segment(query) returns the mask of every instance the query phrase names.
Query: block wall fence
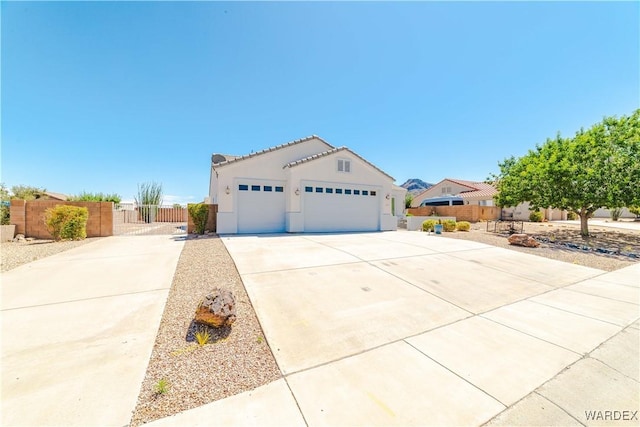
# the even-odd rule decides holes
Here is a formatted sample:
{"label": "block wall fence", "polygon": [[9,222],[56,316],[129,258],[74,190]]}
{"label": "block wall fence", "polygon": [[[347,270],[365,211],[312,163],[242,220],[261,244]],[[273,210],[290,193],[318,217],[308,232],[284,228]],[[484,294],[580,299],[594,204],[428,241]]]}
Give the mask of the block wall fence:
{"label": "block wall fence", "polygon": [[88,237],[103,237],[113,235],[113,202],[74,202],[50,200],[35,200],[31,201],[19,200],[11,200],[10,213],[11,224],[16,226],[15,233],[31,237],[43,239],[51,239],[52,237],[45,225],[45,211],[58,205],[65,205],[81,207],[86,207],[89,212],[86,231]]}
{"label": "block wall fence", "polygon": [[465,205],[460,206],[439,206],[433,207],[429,206],[414,208],[410,208],[406,211],[415,216],[429,216],[435,214],[439,216],[445,216],[456,217],[456,221],[465,221],[474,222],[490,220],[496,220],[500,218],[501,208],[493,206]]}

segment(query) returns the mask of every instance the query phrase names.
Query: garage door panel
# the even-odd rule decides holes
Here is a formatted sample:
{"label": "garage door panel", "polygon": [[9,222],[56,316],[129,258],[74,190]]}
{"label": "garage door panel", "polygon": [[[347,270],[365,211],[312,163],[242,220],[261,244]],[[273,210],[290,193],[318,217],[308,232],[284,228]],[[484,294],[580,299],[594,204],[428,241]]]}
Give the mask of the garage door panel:
{"label": "garage door panel", "polygon": [[243,183],[238,185],[238,233],[260,233],[285,232],[285,206],[284,185],[281,183]]}
{"label": "garage door panel", "polygon": [[[305,223],[304,230],[308,232],[353,231],[376,231],[380,229],[379,220],[379,192],[363,186],[340,187],[341,193],[337,193],[334,187],[321,184],[312,184],[306,187],[303,196],[303,204]],[[332,192],[326,193],[328,187]],[[356,190],[361,194],[354,194]],[[346,194],[349,189],[351,194]]]}

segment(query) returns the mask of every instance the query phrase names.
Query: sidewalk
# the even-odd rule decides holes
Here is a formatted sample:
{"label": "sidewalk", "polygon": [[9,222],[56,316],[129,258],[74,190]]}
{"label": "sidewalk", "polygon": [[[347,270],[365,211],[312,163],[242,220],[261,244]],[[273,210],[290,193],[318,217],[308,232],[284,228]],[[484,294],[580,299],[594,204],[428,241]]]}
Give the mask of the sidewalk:
{"label": "sidewalk", "polygon": [[184,242],[169,236],[141,236],[137,237],[110,237],[26,264],[2,274],[2,426],[62,425],[67,426],[124,426],[129,423],[146,369],[173,276]]}

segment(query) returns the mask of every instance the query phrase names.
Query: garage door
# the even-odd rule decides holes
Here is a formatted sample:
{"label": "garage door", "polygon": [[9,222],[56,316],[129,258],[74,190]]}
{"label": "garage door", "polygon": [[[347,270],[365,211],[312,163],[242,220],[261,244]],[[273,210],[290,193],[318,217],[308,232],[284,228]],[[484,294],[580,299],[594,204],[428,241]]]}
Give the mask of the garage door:
{"label": "garage door", "polygon": [[267,183],[246,182],[238,184],[237,190],[238,198],[238,233],[260,233],[285,232],[285,207],[284,184],[279,182]]}
{"label": "garage door", "polygon": [[305,183],[303,192],[304,232],[358,231],[375,231],[380,230],[379,220],[380,198],[379,190],[375,187],[356,185],[317,183]]}

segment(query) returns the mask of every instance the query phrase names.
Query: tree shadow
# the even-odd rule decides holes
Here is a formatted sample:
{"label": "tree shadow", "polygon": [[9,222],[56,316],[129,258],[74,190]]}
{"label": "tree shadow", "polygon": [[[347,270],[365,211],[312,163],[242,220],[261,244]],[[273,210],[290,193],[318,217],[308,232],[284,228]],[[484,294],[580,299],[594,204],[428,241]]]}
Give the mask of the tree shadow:
{"label": "tree shadow", "polygon": [[205,331],[209,333],[211,338],[209,342],[214,343],[227,338],[230,334],[232,329],[230,326],[226,326],[218,328],[211,327],[203,324],[197,323],[193,320],[192,320],[187,330],[185,340],[190,343],[196,342],[195,334],[199,331]]}

